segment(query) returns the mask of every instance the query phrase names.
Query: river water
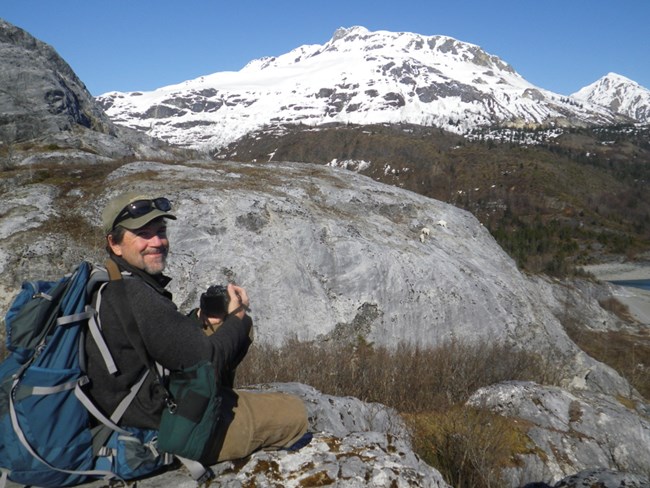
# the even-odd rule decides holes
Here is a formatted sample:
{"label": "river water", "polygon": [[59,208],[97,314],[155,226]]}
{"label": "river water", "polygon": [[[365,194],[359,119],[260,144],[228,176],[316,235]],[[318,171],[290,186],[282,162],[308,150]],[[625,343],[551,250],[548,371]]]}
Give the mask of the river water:
{"label": "river water", "polygon": [[610,281],[610,283],[621,286],[632,287],[650,291],[650,278],[645,280],[622,280]]}

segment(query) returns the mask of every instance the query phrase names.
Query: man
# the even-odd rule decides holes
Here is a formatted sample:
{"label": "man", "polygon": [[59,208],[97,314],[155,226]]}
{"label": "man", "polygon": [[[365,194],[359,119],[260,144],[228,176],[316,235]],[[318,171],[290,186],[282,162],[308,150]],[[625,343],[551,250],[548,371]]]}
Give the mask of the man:
{"label": "man", "polygon": [[[294,396],[277,393],[256,393],[233,390],[232,381],[234,370],[245,355],[251,342],[250,335],[253,320],[246,314],[250,299],[244,288],[231,284],[226,288],[229,298],[228,313],[223,321],[219,319],[211,335],[205,334],[202,325],[211,318],[184,315],[178,311],[166,286],[171,280],[163,274],[169,249],[167,233],[167,219],[175,220],[169,199],[129,193],[112,198],[102,213],[103,227],[110,260],[114,261],[125,277],[122,281],[127,291],[126,296],[118,293],[114,282],[109,282],[102,293],[99,316],[105,341],[117,364],[117,374],[109,373],[93,340],[87,338],[89,394],[103,411],[110,414],[147,367],[124,333],[136,329],[150,358],[170,371],[185,368],[209,359],[215,366],[222,396],[222,418],[214,444],[215,462],[245,457],[257,449],[291,448],[301,444],[306,437],[308,425],[306,410],[301,400]],[[122,418],[121,425],[157,429],[164,406],[163,393],[152,377],[148,379]]]}

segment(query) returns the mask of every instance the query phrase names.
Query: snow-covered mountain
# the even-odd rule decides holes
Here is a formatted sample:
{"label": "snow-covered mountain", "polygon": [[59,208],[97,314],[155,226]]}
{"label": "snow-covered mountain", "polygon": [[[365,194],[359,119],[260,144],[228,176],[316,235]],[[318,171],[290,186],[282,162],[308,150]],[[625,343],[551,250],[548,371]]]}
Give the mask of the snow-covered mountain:
{"label": "snow-covered mountain", "polygon": [[568,125],[610,124],[629,120],[599,105],[578,101],[535,86],[524,79],[507,63],[476,46],[444,36],[424,36],[412,33],[371,32],[361,26],[338,30],[325,45],[304,45],[282,56],[255,60],[237,72],[220,72],[148,92],[109,92],[97,98],[114,122],[132,127],[175,144],[197,147],[220,147],[266,125],[300,123],[315,126],[333,122],[361,124],[401,122],[440,127],[460,134],[479,126]]}
{"label": "snow-covered mountain", "polygon": [[615,73],[610,73],[593,83],[583,88],[571,96],[574,98],[598,104],[607,107],[614,112],[625,115],[643,123],[650,123],[650,90],[623,76]]}

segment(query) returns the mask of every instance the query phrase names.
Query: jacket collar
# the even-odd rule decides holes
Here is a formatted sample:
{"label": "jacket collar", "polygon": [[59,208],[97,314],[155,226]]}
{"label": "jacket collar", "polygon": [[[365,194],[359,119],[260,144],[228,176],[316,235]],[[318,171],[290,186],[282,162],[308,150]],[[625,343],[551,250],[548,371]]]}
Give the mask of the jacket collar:
{"label": "jacket collar", "polygon": [[136,277],[141,279],[154,288],[157,292],[170,298],[172,298],[172,294],[168,291],[165,288],[172,278],[162,274],[152,275],[142,270],[131,265],[121,257],[114,255],[109,256],[118,266],[120,270],[125,271]]}

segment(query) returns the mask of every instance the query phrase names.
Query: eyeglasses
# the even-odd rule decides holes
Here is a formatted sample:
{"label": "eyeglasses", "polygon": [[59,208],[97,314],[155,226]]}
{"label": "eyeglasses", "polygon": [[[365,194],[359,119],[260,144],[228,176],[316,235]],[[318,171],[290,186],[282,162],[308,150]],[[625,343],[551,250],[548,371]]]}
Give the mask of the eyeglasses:
{"label": "eyeglasses", "polygon": [[149,199],[137,200],[128,204],[118,215],[113,223],[113,228],[120,222],[129,217],[136,218],[143,216],[156,209],[165,212],[170,211],[172,207],[171,203],[166,197],[161,197],[150,200]]}

